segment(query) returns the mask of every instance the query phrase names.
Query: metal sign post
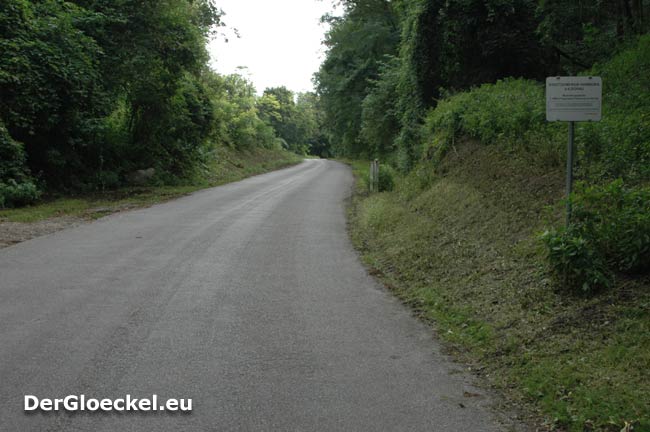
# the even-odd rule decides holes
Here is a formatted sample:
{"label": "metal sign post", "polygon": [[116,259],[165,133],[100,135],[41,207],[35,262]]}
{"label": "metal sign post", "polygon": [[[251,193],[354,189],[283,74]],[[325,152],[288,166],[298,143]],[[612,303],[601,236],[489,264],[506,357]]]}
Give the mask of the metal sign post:
{"label": "metal sign post", "polygon": [[566,197],[567,201],[566,210],[566,225],[569,226],[572,212],[571,197],[573,182],[573,177],[575,122],[582,121],[600,121],[602,114],[602,79],[598,77],[548,77],[546,81],[546,117],[548,121],[562,121],[569,122],[569,132],[567,156]]}
{"label": "metal sign post", "polygon": [[572,193],[573,177],[574,144],[575,128],[575,122],[571,121],[569,124],[568,143],[567,162],[566,192],[567,201],[566,204],[566,226],[568,227],[570,223],[571,215],[572,211],[572,207],[570,198]]}

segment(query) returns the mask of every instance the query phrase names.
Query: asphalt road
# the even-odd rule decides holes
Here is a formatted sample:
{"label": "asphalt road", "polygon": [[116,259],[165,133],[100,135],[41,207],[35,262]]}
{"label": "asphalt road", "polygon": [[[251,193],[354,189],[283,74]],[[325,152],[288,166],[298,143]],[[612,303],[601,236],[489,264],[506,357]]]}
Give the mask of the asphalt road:
{"label": "asphalt road", "polygon": [[[0,250],[0,429],[4,431],[418,431],[497,431],[503,429],[487,407],[492,401],[487,397],[464,397],[464,392],[482,393],[442,355],[431,333],[367,274],[347,239],[344,202],[353,182],[348,167],[332,161],[309,160],[297,166],[198,193],[146,209],[123,213]],[[24,394],[53,399],[82,394],[89,398],[151,397],[192,399],[192,414],[161,412],[102,413],[24,412]]]}

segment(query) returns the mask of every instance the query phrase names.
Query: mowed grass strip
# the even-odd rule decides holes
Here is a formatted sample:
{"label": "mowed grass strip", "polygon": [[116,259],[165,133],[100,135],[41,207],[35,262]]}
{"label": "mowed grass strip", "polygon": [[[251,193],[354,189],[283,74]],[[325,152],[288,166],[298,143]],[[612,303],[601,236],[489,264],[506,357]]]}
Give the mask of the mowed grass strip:
{"label": "mowed grass strip", "polygon": [[[589,298],[571,296],[557,289],[549,273],[539,235],[549,225],[561,223],[563,174],[560,170],[539,169],[493,147],[464,142],[435,170],[423,165],[398,181],[395,191],[369,195],[364,184],[358,184],[350,206],[350,232],[354,243],[373,272],[422,318],[432,324],[440,337],[459,360],[467,363],[492,386],[504,393],[509,401],[529,414],[532,422],[544,424],[549,430],[587,431],[619,431],[628,424],[634,425],[634,431],[650,431],[650,280],[646,278],[619,278],[614,289]],[[352,164],[360,179],[364,177],[365,163]]]}

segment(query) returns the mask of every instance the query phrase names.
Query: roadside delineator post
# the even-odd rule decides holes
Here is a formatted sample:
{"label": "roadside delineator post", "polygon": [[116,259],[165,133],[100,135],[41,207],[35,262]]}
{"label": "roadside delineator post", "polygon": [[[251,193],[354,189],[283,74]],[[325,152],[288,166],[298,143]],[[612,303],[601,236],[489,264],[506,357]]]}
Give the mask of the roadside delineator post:
{"label": "roadside delineator post", "polygon": [[372,192],[379,192],[379,163],[378,159],[374,159],[376,160],[371,161],[370,165],[369,184],[369,190],[372,194]]}
{"label": "roadside delineator post", "polygon": [[375,164],[375,190],[376,192],[380,192],[379,187],[379,163],[378,159],[376,159],[374,160]]}

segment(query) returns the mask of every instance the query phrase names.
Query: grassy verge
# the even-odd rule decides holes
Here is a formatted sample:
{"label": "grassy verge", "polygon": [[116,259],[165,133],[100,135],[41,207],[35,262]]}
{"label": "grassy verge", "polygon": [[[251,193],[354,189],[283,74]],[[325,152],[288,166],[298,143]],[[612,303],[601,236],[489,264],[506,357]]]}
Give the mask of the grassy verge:
{"label": "grassy verge", "polygon": [[121,210],[147,206],[181,196],[202,189],[240,180],[250,176],[267,172],[298,163],[303,159],[292,153],[280,151],[273,151],[259,148],[246,152],[239,152],[225,148],[218,148],[215,154],[214,162],[205,166],[199,178],[187,185],[171,186],[132,187],[101,193],[87,194],[80,196],[51,197],[35,205],[21,208],[0,210],[0,221],[21,222],[35,222],[54,217],[65,216],[96,218]]}
{"label": "grassy verge", "polygon": [[[389,287],[421,317],[434,325],[439,336],[459,359],[470,364],[491,385],[503,392],[508,399],[550,429],[576,431],[619,431],[628,424],[634,424],[634,431],[650,431],[650,280],[646,278],[620,278],[613,289],[590,298],[572,297],[555,289],[547,267],[539,235],[547,226],[561,223],[562,169],[537,168],[509,152],[471,142],[457,143],[436,170],[423,166],[397,181],[395,191],[367,196],[365,185],[359,185],[350,207],[350,233],[364,260]],[[361,179],[367,164],[353,164]]]}

